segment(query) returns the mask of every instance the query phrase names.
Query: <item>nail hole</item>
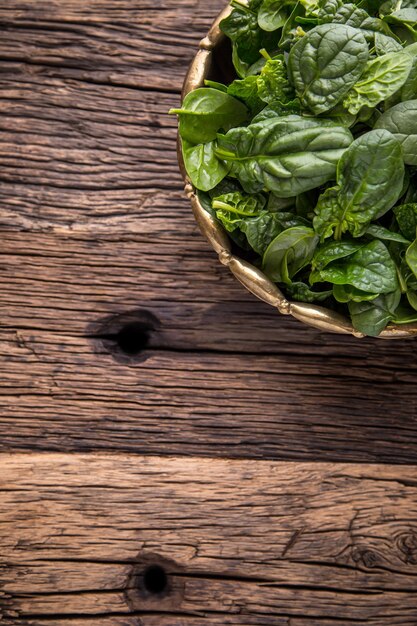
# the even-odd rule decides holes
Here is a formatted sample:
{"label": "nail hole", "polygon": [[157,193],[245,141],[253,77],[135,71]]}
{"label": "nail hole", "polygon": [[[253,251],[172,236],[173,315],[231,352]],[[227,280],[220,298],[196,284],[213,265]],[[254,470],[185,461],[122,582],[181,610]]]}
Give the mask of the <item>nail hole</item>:
{"label": "nail hole", "polygon": [[164,592],[167,588],[168,584],[168,577],[163,567],[156,565],[151,565],[144,571],[143,578],[143,583],[146,590],[151,594],[160,594]]}
{"label": "nail hole", "polygon": [[121,351],[130,356],[134,356],[138,354],[148,346],[150,337],[151,328],[146,324],[138,322],[132,322],[123,326],[116,335],[116,341]]}

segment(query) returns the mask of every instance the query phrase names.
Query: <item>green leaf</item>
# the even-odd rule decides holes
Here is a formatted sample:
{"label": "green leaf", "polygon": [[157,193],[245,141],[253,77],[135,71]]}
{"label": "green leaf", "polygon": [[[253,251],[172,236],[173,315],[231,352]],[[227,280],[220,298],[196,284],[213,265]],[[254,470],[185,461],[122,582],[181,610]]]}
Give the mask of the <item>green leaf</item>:
{"label": "green leaf", "polygon": [[322,270],[330,263],[335,261],[352,255],[365,245],[364,242],[354,241],[328,241],[317,248],[317,249],[312,260],[312,266],[313,270]]}
{"label": "green leaf", "polygon": [[283,27],[288,17],[288,0],[263,0],[258,13],[258,23],[261,29],[268,31],[274,31]]}
{"label": "green leaf", "polygon": [[351,285],[339,285],[335,284],[333,288],[333,295],[336,301],[340,303],[358,302],[371,301],[377,298],[379,296],[376,294],[368,293],[356,288]]}
{"label": "green leaf", "polygon": [[373,241],[361,247],[357,252],[345,258],[331,263],[322,270],[314,270],[310,276],[310,283],[325,282],[343,285],[351,285],[362,291],[375,294],[390,293],[398,288],[398,282],[396,266],[384,244],[378,240]]}
{"label": "green leaf", "polygon": [[219,82],[206,79],[204,82],[205,87],[207,87],[219,90],[225,93],[227,93],[228,89],[227,85],[223,85],[225,84]]}
{"label": "green leaf", "polygon": [[316,302],[322,302],[326,300],[332,296],[332,290],[315,291],[303,282],[293,282],[286,286],[286,291],[288,296],[293,299],[297,301],[305,302],[309,303]]}
{"label": "green leaf", "polygon": [[395,313],[401,298],[400,290],[396,290],[389,294],[382,295],[370,302],[350,302],[348,306],[354,328],[368,336],[378,336],[390,321],[394,319]]}
{"label": "green leaf", "polygon": [[416,278],[417,276],[417,239],[415,239],[411,245],[407,248],[405,256],[406,263],[413,273]]}
{"label": "green leaf", "polygon": [[342,233],[348,230],[355,238],[364,234],[371,221],[380,217],[396,203],[402,190],[404,171],[400,144],[388,131],[374,130],[357,138],[344,153],[339,162],[337,176],[338,187],[329,189],[321,196],[315,210],[316,216],[313,222],[316,232],[323,238],[330,236],[335,229],[335,239],[340,239]]}
{"label": "green leaf", "polygon": [[417,293],[414,291],[408,290],[406,294],[407,298],[408,301],[411,307],[416,311],[417,311]]}
{"label": "green leaf", "polygon": [[417,165],[417,99],[401,103],[391,108],[383,114],[375,124],[375,128],[385,129],[391,132],[394,136],[402,145],[404,162],[409,165]]}
{"label": "green leaf", "polygon": [[312,29],[292,47],[289,57],[289,72],[296,91],[302,103],[315,114],[323,113],[333,108],[344,97],[359,78],[369,57],[368,46],[363,34],[358,30],[342,24],[323,24]]}
{"label": "green leaf", "polygon": [[377,224],[372,224],[366,229],[366,234],[378,239],[385,241],[391,241],[407,244],[411,242],[400,234],[401,233],[394,232]]}
{"label": "green leaf", "polygon": [[239,230],[246,235],[247,240],[253,250],[262,256],[268,246],[277,235],[288,228],[305,224],[304,220],[293,213],[283,212],[272,212],[264,209],[266,202],[265,196],[261,194],[250,195],[239,192],[234,192],[215,197],[213,201],[212,206],[216,213],[217,218],[229,233]]}
{"label": "green leaf", "polygon": [[258,92],[260,99],[269,104],[276,101],[285,102],[291,101],[294,97],[294,93],[288,79],[286,66],[283,57],[269,60],[266,63],[257,79]]}
{"label": "green leaf", "polygon": [[252,123],[253,124],[269,119],[279,117],[283,117],[287,116],[291,114],[301,114],[301,108],[300,103],[298,99],[295,99],[285,103],[279,101],[273,102],[264,108],[257,116],[253,118]]}
{"label": "green leaf", "polygon": [[413,241],[416,236],[417,230],[417,203],[409,203],[394,207],[393,211],[395,215],[397,221],[401,232],[408,241]]}
{"label": "green leaf", "polygon": [[290,213],[273,213],[264,211],[257,217],[253,219],[246,219],[241,221],[240,229],[244,232],[251,247],[262,257],[270,244],[282,231],[290,228],[303,225],[304,220]]}
{"label": "green leaf", "polygon": [[171,109],[170,113],[176,113],[179,118],[179,131],[181,138],[192,144],[206,143],[216,139],[217,132],[221,129],[226,131],[244,122],[248,116],[248,110],[243,104],[231,96],[216,89],[208,88],[200,88],[191,92],[186,96],[180,109]]}
{"label": "green leaf", "polygon": [[234,8],[230,15],[221,21],[220,28],[232,41],[239,59],[243,62],[250,65],[256,62],[259,57],[259,51],[264,48],[269,50],[276,45],[276,39],[272,37],[272,33],[268,33],[262,30],[258,24],[258,19],[256,11],[245,7]]}
{"label": "green leaf", "polygon": [[392,37],[378,31],[375,35],[375,49],[378,56],[382,56],[386,54],[397,52],[403,52],[403,47],[397,40]]}
{"label": "green leaf", "polygon": [[315,234],[312,228],[304,226],[298,226],[286,230],[281,233],[271,242],[266,251],[263,258],[263,270],[272,281],[290,284],[292,278],[299,270],[308,265],[314,253],[315,248],[318,242],[318,238]]}
{"label": "green leaf", "polygon": [[274,118],[243,128],[233,129],[225,135],[218,135],[218,147],[216,151],[217,156],[231,165],[231,175],[238,178],[246,192],[255,193],[266,188],[281,197],[291,197],[320,185],[334,178],[336,165],[345,150],[352,141],[352,136],[348,129],[337,126],[328,120],[301,117],[294,115],[280,118]]}
{"label": "green leaf", "polygon": [[213,188],[228,174],[230,167],[215,156],[215,142],[209,142],[205,144],[200,144],[195,146],[182,140],[184,164],[188,175],[193,185],[198,189],[204,191],[208,191]]}
{"label": "green leaf", "polygon": [[412,65],[412,58],[404,52],[395,52],[377,58],[368,63],[359,81],[355,84],[347,95],[344,101],[344,105],[351,114],[357,114],[363,106],[374,107],[391,96],[403,86],[410,72]]}
{"label": "green leaf", "polygon": [[260,98],[258,92],[258,76],[248,76],[241,80],[234,80],[229,86],[227,90],[228,94],[243,101],[250,110],[252,114],[256,114],[265,107],[265,103]]}
{"label": "green leaf", "polygon": [[252,217],[258,215],[264,209],[266,202],[265,196],[261,194],[251,195],[246,194],[237,191],[220,195],[213,198],[212,205],[215,210],[219,212],[219,210],[234,214],[237,218],[242,217]]}

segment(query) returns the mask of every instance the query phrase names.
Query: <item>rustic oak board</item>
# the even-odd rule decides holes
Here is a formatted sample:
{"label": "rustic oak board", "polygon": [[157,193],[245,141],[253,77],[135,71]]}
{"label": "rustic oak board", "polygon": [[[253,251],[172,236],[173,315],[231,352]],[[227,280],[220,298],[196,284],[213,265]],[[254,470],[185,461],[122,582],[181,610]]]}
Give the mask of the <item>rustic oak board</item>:
{"label": "rustic oak board", "polygon": [[[176,351],[170,348],[145,350],[137,359],[127,360],[113,349],[114,342],[36,330],[21,329],[2,333],[0,368],[2,405],[1,414],[1,447],[75,450],[100,448],[138,451],[145,453],[203,454],[213,456],[284,458],[410,462],[415,461],[417,442],[415,424],[417,397],[415,387],[416,371],[398,366],[392,370],[367,363],[367,367],[342,356],[332,358],[315,355],[269,355]],[[402,380],[403,397],[396,394],[399,376]]]}
{"label": "rustic oak board", "polygon": [[[5,624],[73,624],[105,623],[137,625],[270,624],[296,625],[353,623],[383,626],[416,624],[417,614],[417,467],[236,461],[218,459],[142,457],[134,455],[2,454],[0,515],[2,608]],[[143,570],[156,563],[163,567],[169,576],[167,593],[151,594],[143,586]]]}
{"label": "rustic oak board", "polygon": [[[0,7],[0,446],[0,620],[7,626],[339,626],[344,625],[415,626],[417,566],[417,366],[413,341],[378,342],[324,334],[284,317],[251,296],[223,268],[197,231],[176,165],[176,121],[166,111],[178,104],[182,79],[197,45],[224,1],[74,0],[9,1]],[[158,595],[146,591],[143,571],[158,563],[169,575],[168,590]]]}

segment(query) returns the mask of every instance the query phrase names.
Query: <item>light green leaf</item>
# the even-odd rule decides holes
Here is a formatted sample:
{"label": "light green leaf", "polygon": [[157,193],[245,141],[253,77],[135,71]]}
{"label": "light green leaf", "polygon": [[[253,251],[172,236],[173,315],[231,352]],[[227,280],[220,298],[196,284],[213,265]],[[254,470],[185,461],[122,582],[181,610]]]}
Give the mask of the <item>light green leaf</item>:
{"label": "light green leaf", "polygon": [[283,27],[287,19],[289,11],[288,10],[288,0],[263,0],[258,13],[258,23],[261,28],[266,31],[274,31]]}
{"label": "light green leaf", "polygon": [[368,63],[359,81],[355,84],[347,95],[344,101],[344,105],[351,114],[357,114],[363,106],[374,107],[391,96],[403,86],[410,72],[412,65],[412,58],[404,52],[395,52],[377,58]]}
{"label": "light green leaf", "polygon": [[176,113],[179,118],[179,130],[181,138],[192,144],[206,143],[215,139],[219,129],[228,130],[244,122],[248,116],[248,111],[244,104],[227,94],[217,89],[207,88],[200,88],[191,92],[186,96],[180,109],[171,109],[170,113]]}
{"label": "light green leaf", "polygon": [[299,270],[308,265],[314,253],[315,248],[318,242],[318,238],[311,227],[303,226],[298,226],[286,230],[281,233],[271,242],[266,251],[263,258],[263,270],[273,281],[290,284],[292,278]]}
{"label": "light green leaf", "polygon": [[411,245],[407,248],[405,256],[406,263],[413,273],[416,278],[417,276],[417,239],[415,239]]}
{"label": "light green leaf", "polygon": [[193,185],[198,189],[202,191],[208,191],[216,186],[229,172],[230,166],[218,159],[215,154],[215,142],[210,142],[193,146],[182,139],[183,153],[183,158],[187,173]]}

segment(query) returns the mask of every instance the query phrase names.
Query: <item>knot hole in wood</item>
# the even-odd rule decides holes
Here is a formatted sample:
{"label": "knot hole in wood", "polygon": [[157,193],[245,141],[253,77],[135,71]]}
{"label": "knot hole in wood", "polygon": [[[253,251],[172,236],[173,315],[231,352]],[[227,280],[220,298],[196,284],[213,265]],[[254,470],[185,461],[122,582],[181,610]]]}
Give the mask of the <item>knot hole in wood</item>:
{"label": "knot hole in wood", "polygon": [[89,337],[95,340],[99,340],[102,347],[114,357],[117,361],[125,363],[136,362],[141,362],[146,359],[145,350],[149,347],[153,335],[160,328],[161,324],[158,318],[151,311],[139,309],[138,310],[112,316],[103,320],[95,325],[95,329],[90,329]]}
{"label": "knot hole in wood", "polygon": [[133,612],[145,609],[158,607],[158,611],[163,606],[164,610],[170,610],[174,608],[178,608],[182,601],[184,594],[184,582],[181,576],[176,576],[175,573],[179,574],[179,569],[175,563],[158,555],[149,554],[142,557],[133,566],[125,591],[125,598],[130,608]]}

